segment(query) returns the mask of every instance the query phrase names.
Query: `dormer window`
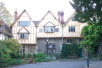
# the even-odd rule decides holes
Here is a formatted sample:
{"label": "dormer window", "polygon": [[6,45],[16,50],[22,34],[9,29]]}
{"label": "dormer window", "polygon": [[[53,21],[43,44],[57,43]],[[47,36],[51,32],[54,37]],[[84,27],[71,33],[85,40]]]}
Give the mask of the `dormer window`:
{"label": "dormer window", "polygon": [[44,31],[47,32],[54,32],[55,27],[53,26],[45,26]]}
{"label": "dormer window", "polygon": [[30,26],[31,24],[31,22],[29,21],[18,21],[18,26]]}
{"label": "dormer window", "polygon": [[76,21],[76,19],[74,18],[72,18],[72,21]]}
{"label": "dormer window", "polygon": [[28,33],[20,33],[19,36],[19,38],[25,39],[28,38]]}

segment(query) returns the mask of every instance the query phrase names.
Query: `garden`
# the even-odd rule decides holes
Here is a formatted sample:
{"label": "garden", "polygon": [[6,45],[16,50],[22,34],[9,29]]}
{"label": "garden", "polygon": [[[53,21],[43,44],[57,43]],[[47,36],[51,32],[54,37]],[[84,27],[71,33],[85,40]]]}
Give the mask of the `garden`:
{"label": "garden", "polygon": [[81,48],[80,50],[79,45],[75,44],[63,44],[62,50],[60,55],[60,53],[56,53],[48,56],[47,58],[46,55],[47,54],[41,53],[36,53],[38,54],[32,53],[23,54],[18,52],[22,49],[19,48],[23,46],[22,45],[18,43],[18,41],[14,39],[10,38],[10,39],[1,40],[0,43],[0,67],[5,67],[14,65],[18,65],[30,63],[31,63],[46,62],[58,59],[64,59],[62,58],[67,59],[65,58],[70,59],[76,59],[81,56]]}
{"label": "garden", "polygon": [[32,53],[22,54],[18,52],[22,49],[19,48],[23,46],[22,45],[18,43],[18,41],[14,39],[10,38],[11,39],[0,40],[0,67],[5,67],[13,65],[18,65],[30,63],[44,62],[53,60],[53,58],[51,57],[47,57],[46,59],[46,54],[42,53],[36,53],[38,54]]}

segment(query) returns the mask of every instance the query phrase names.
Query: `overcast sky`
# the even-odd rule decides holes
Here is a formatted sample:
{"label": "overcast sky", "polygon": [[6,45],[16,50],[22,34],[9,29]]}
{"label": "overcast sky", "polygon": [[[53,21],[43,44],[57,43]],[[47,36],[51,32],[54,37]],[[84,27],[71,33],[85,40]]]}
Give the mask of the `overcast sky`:
{"label": "overcast sky", "polygon": [[64,17],[65,21],[67,20],[70,15],[74,12],[73,8],[70,6],[69,1],[70,0],[0,0],[0,2],[3,2],[4,3],[6,7],[13,16],[14,14],[14,12],[16,8],[18,12],[20,15],[25,8],[26,10],[33,20],[41,20],[42,18],[47,12],[49,10],[54,14],[57,19],[57,13],[58,11],[62,11],[63,9],[64,13]]}

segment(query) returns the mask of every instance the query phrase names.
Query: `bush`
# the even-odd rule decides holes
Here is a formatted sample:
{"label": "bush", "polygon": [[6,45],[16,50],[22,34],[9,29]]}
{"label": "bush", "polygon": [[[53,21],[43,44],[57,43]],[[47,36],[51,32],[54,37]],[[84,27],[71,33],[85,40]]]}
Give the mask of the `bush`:
{"label": "bush", "polygon": [[61,53],[54,53],[54,56],[57,58],[55,59],[60,59]]}
{"label": "bush", "polygon": [[32,54],[33,58],[36,58],[36,54],[34,53]]}
{"label": "bush", "polygon": [[46,60],[46,55],[43,53],[38,53],[37,55],[36,53],[36,58],[34,58],[34,61],[37,62],[42,62]]}
{"label": "bush", "polygon": [[21,60],[22,59],[13,59],[9,61],[8,64],[11,65],[20,65],[22,63]]}
{"label": "bush", "polygon": [[33,57],[33,53],[27,53],[26,56],[26,58],[32,58]]}
{"label": "bush", "polygon": [[20,58],[22,59],[26,56],[23,54],[15,54],[17,55],[13,54],[10,54],[11,58],[13,59]]}
{"label": "bush", "polygon": [[61,53],[61,58],[74,58],[72,57],[76,58],[74,57],[80,57],[81,53],[81,47],[80,49],[78,44],[63,44],[62,50]]}
{"label": "bush", "polygon": [[5,62],[7,61],[4,61],[0,56],[0,67],[4,67],[9,65]]}

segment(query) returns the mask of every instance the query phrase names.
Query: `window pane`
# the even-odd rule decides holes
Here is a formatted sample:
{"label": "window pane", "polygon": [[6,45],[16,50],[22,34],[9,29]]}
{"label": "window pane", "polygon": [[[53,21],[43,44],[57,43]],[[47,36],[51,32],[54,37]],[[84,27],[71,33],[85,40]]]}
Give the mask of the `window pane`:
{"label": "window pane", "polygon": [[67,43],[72,43],[72,39],[67,39]]}
{"label": "window pane", "polygon": [[54,32],[54,27],[45,27],[45,32]]}
{"label": "window pane", "polygon": [[68,27],[69,31],[70,32],[75,32],[75,26],[70,26]]}
{"label": "window pane", "polygon": [[20,33],[20,38],[28,38],[28,33]]}
{"label": "window pane", "polygon": [[44,30],[45,29],[41,28],[40,27],[39,32],[44,32]]}
{"label": "window pane", "polygon": [[59,32],[59,28],[55,28],[55,32]]}
{"label": "window pane", "polygon": [[72,18],[72,21],[76,21],[76,19],[74,18]]}
{"label": "window pane", "polygon": [[31,24],[31,22],[29,21],[19,21],[18,24],[18,26],[30,26]]}

